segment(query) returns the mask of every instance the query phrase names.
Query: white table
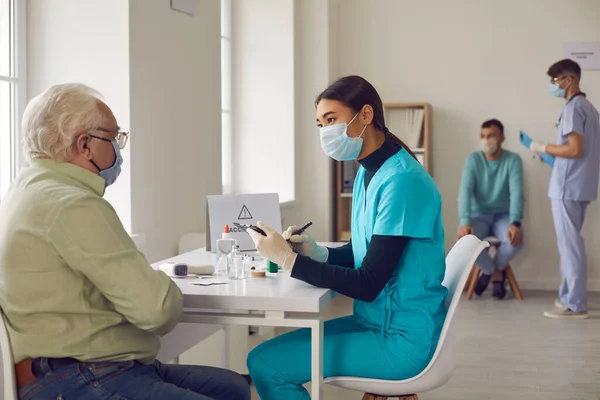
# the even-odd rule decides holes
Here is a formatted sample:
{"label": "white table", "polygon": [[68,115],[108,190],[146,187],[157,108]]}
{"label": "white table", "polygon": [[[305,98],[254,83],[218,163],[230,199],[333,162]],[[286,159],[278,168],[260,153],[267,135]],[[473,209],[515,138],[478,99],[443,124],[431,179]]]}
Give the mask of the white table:
{"label": "white table", "polygon": [[[285,271],[265,277],[231,281],[226,284],[207,286],[199,286],[189,284],[196,279],[174,279],[184,295],[184,313],[181,322],[185,323],[231,325],[293,327],[304,327],[311,328],[311,394],[313,399],[318,400],[322,399],[323,369],[323,321],[320,314],[330,303],[336,294],[331,290],[318,288],[290,277]],[[153,268],[167,261],[183,262],[198,265],[215,264],[215,255],[200,249],[153,264]],[[333,247],[340,244],[328,243],[325,245]],[[259,313],[248,313],[251,311],[259,311]]]}

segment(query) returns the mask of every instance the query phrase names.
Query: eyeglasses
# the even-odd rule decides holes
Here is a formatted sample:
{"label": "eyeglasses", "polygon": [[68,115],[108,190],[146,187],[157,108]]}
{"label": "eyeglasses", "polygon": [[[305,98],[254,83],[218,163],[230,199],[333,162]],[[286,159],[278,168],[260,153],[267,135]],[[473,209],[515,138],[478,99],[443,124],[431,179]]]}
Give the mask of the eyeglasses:
{"label": "eyeglasses", "polygon": [[564,80],[566,78],[571,76],[569,75],[565,75],[561,77],[555,77],[550,79],[550,83],[556,84],[557,83],[560,81]]}
{"label": "eyeglasses", "polygon": [[[116,141],[119,148],[122,149],[124,148],[128,140],[129,134],[129,132],[126,132],[118,131],[115,136],[115,141]],[[108,142],[112,142],[112,140],[98,136],[97,136],[90,134],[90,136],[94,137],[94,138]],[[96,130],[98,131],[105,132],[110,134],[114,134],[115,132],[107,129],[101,128],[97,128]]]}

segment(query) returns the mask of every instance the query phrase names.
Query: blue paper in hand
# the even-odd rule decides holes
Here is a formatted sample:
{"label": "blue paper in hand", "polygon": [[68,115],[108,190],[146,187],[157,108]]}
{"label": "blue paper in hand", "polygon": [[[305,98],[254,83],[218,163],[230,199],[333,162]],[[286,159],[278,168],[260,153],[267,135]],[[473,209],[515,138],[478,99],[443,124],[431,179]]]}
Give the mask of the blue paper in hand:
{"label": "blue paper in hand", "polygon": [[520,132],[520,140],[523,145],[527,148],[529,149],[532,140],[525,132],[521,131]]}
{"label": "blue paper in hand", "polygon": [[[549,165],[551,167],[555,166],[554,165],[555,157],[551,155],[545,153],[539,154],[539,155],[542,161]],[[520,132],[520,140],[523,145],[528,149],[530,148],[530,145],[532,141],[531,137],[528,136],[525,132],[521,131]]]}

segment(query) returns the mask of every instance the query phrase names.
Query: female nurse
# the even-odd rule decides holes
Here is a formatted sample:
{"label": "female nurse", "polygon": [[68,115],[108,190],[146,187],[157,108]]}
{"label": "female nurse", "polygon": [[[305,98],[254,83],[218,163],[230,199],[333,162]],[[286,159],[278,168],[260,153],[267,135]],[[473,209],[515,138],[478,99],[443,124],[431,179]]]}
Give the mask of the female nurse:
{"label": "female nurse", "polygon": [[[320,246],[306,234],[292,235],[299,228],[290,226],[283,236],[264,224],[258,223],[267,236],[249,230],[260,254],[291,271],[292,277],[319,287],[328,288],[354,299],[353,315],[328,321],[324,325],[324,376],[349,376],[395,380],[413,377],[425,368],[434,353],[446,314],[445,301],[447,290],[442,284],[445,272],[444,235],[440,194],[434,182],[409,149],[386,128],[382,101],[373,86],[360,76],[347,76],[336,81],[317,97],[316,106],[322,149],[328,156],[340,161],[358,160],[361,166],[355,179],[352,205],[351,242],[340,248],[328,248]],[[259,395],[264,400],[298,400],[311,398],[302,385],[311,379],[310,329],[301,329],[277,337],[258,346],[248,356],[247,365]],[[294,243],[292,250],[284,237]]]}

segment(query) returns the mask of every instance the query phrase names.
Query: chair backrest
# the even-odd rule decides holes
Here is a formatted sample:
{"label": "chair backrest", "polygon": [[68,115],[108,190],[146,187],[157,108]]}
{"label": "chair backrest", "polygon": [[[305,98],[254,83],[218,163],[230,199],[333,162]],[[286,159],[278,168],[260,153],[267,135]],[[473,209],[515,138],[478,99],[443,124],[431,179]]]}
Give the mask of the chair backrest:
{"label": "chair backrest", "polygon": [[489,246],[489,243],[482,241],[473,235],[468,235],[461,238],[451,249],[446,258],[446,269],[445,278],[443,284],[448,290],[448,294],[446,299],[447,313],[440,337],[434,354],[428,366],[417,376],[412,379],[417,379],[425,374],[430,370],[447,346],[447,341],[454,314],[472,267],[480,253]]}
{"label": "chair backrest", "polygon": [[178,250],[178,254],[182,254],[185,253],[202,248],[206,246],[206,237],[205,233],[186,233],[180,238]]}
{"label": "chair backrest", "polygon": [[0,308],[0,350],[2,361],[2,373],[3,380],[2,384],[4,397],[1,397],[5,400],[17,400],[16,382],[14,366],[11,347],[5,323],[5,317],[3,312]]}

